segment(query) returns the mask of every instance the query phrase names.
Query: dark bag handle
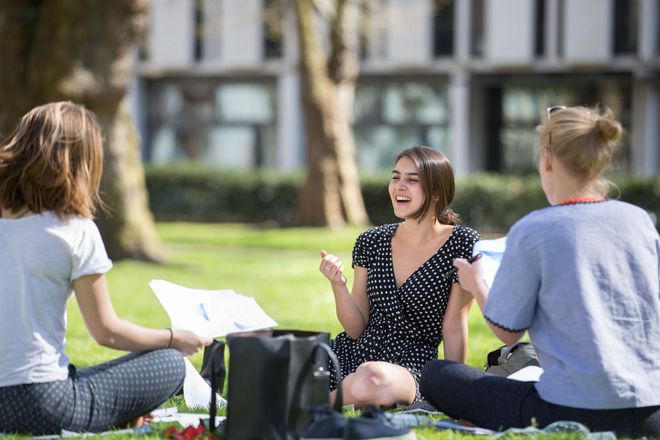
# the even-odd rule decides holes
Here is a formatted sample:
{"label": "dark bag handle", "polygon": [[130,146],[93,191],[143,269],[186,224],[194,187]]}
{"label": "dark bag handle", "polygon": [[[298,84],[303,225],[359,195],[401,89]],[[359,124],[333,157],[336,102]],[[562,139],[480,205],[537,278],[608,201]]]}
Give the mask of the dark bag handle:
{"label": "dark bag handle", "polygon": [[[211,392],[211,399],[209,411],[209,432],[214,434],[216,429],[215,422],[217,410],[217,395],[219,388],[219,386],[217,382],[215,362],[215,354],[219,349],[224,356],[224,351],[225,343],[221,341],[214,341],[208,351],[210,372]],[[220,390],[224,387],[224,383],[220,385]]]}
{"label": "dark bag handle", "polygon": [[337,390],[334,408],[337,412],[342,413],[343,401],[341,370],[341,367],[338,359],[336,355],[332,349],[326,343],[320,342],[316,349],[316,350],[320,349],[324,350],[330,359],[334,366],[336,374],[337,380]]}
{"label": "dark bag handle", "polygon": [[[339,361],[333,350],[325,343],[319,342],[312,353],[308,358],[297,377],[293,395],[293,400],[289,414],[289,431],[294,430],[300,413],[300,403],[303,385],[305,379],[312,369],[315,359],[317,351],[320,349],[326,352],[334,366],[337,379],[337,391],[334,406],[334,410],[341,414],[343,398],[341,380],[341,369]],[[331,374],[328,370],[321,368],[321,370],[312,372],[314,375],[319,374]]]}

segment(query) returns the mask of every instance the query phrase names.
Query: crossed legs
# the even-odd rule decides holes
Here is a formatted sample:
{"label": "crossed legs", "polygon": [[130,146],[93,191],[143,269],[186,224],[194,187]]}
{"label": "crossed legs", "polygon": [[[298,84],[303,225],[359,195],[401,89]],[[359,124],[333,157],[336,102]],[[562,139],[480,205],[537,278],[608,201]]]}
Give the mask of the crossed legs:
{"label": "crossed legs", "polygon": [[451,417],[464,419],[484,428],[496,429],[504,429],[512,427],[525,427],[534,424],[542,428],[556,421],[569,420],[579,422],[593,431],[614,431],[617,435],[629,437],[652,436],[660,436],[660,406],[616,409],[584,409],[558,405],[543,400],[536,391],[533,382],[522,382],[486,374],[466,365],[450,361],[439,360],[427,363],[422,372],[420,391],[431,404]]}
{"label": "crossed legs", "polygon": [[70,377],[65,380],[0,387],[0,432],[29,433],[34,435],[59,434],[62,429],[81,432],[106,430],[113,426],[127,422],[152,410],[178,391],[182,387],[185,375],[185,366],[182,353],[174,349],[163,349],[144,353],[132,353],[102,364],[70,372]]}

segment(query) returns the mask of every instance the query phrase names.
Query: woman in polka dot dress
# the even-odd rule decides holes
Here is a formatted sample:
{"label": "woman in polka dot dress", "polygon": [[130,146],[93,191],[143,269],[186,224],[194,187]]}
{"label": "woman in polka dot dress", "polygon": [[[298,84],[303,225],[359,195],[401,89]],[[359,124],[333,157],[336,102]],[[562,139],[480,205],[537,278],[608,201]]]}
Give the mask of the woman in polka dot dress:
{"label": "woman in polka dot dress", "polygon": [[[185,374],[184,355],[193,354],[212,341],[185,330],[149,329],[132,324],[117,317],[112,306],[104,275],[112,267],[96,225],[92,220],[102,169],[103,148],[100,128],[93,114],[83,107],[69,102],[58,102],[37,107],[25,115],[8,141],[0,147],[0,295],[2,302],[0,312],[0,432],[40,435],[59,434],[63,431],[102,431],[130,421],[156,408],[181,388]],[[87,368],[77,369],[70,364],[65,353],[66,303],[74,291],[83,318],[93,338],[105,347],[134,352],[114,360]]]}
{"label": "woman in polka dot dress", "polygon": [[[389,192],[395,215],[404,222],[369,229],[357,238],[353,251],[354,282],[350,293],[347,287],[343,263],[335,256],[321,250],[320,272],[330,281],[335,299],[337,316],[344,330],[331,343],[340,361],[344,402],[360,408],[370,404],[386,406],[398,403],[409,404],[420,399],[418,382],[424,364],[438,357],[438,345],[443,341],[444,359],[466,362],[468,333],[467,318],[472,301],[469,294],[462,290],[454,273],[445,279],[443,275],[450,271],[454,258],[468,258],[479,235],[472,229],[458,224],[458,217],[448,207],[454,197],[454,178],[452,166],[442,153],[427,147],[414,147],[405,150],[397,157],[389,186]],[[336,387],[336,378],[332,377],[331,388]]]}

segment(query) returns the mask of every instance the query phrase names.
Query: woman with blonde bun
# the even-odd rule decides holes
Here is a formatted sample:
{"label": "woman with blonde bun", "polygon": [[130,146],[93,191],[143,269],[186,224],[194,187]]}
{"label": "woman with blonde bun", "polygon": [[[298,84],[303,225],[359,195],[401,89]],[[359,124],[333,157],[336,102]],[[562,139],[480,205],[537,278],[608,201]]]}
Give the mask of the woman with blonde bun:
{"label": "woman with blonde bun", "polygon": [[593,431],[612,431],[625,436],[660,436],[660,341],[659,236],[646,211],[630,204],[605,198],[609,187],[603,175],[611,161],[615,145],[623,131],[611,112],[581,107],[552,107],[547,110],[547,117],[537,129],[541,140],[541,155],[538,168],[544,192],[551,206],[528,214],[511,228],[501,265],[490,290],[484,285],[479,260],[471,265],[464,259],[455,259],[460,285],[474,296],[488,324],[497,337],[509,345],[516,344],[527,330],[536,349],[543,372],[538,382],[522,382],[490,375],[450,361],[433,361],[426,365],[422,373],[421,392],[432,404],[452,417],[464,419],[483,427],[497,429],[535,425],[542,428],[558,420],[578,421]]}

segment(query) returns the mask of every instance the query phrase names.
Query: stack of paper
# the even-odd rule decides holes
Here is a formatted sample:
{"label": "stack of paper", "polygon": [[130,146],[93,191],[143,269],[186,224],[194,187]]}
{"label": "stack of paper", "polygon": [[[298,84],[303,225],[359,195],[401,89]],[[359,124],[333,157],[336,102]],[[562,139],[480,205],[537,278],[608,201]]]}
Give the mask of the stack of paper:
{"label": "stack of paper", "polygon": [[473,252],[473,256],[480,252],[482,254],[481,263],[482,273],[484,281],[489,289],[491,287],[506,247],[506,236],[498,239],[490,240],[480,240],[474,245]]}
{"label": "stack of paper", "polygon": [[188,288],[162,280],[151,280],[150,286],[163,306],[170,318],[172,328],[188,329],[202,336],[214,338],[237,332],[243,332],[252,331],[275,327],[277,323],[262,310],[253,298],[241,295],[231,290],[204,290]]}

